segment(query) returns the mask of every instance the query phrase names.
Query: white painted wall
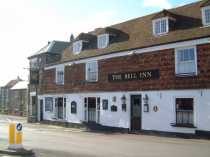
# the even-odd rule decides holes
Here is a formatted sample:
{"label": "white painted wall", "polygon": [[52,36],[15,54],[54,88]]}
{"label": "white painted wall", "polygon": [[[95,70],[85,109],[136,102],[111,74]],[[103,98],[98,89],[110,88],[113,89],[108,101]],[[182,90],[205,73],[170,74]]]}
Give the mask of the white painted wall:
{"label": "white painted wall", "polygon": [[[197,130],[203,130],[210,131],[210,90],[169,90],[165,91],[154,91],[132,92],[108,92],[88,93],[68,94],[64,94],[63,96],[67,98],[67,106],[66,121],[74,123],[81,123],[84,119],[84,97],[101,97],[100,112],[100,124],[107,126],[126,128],[130,128],[130,95],[135,94],[141,94],[143,99],[146,93],[149,98],[149,106],[150,110],[148,113],[143,111],[143,100],[142,103],[142,129],[147,130],[165,131],[170,132],[193,133]],[[180,128],[171,126],[171,123],[175,123],[175,97],[194,97],[194,122],[197,129],[187,128]],[[121,104],[121,98],[124,94],[127,99],[127,108],[126,112],[122,111]],[[73,100],[77,102],[77,114],[71,114],[70,109],[70,104]],[[102,110],[102,99],[108,99],[109,103],[108,110]],[[44,111],[44,119],[49,120],[54,120],[53,118],[54,114]],[[111,105],[113,104],[118,107],[118,112],[111,112]],[[49,96],[56,97],[61,95],[42,95],[38,98],[43,98]],[[158,112],[154,112],[152,108],[157,105],[159,109]],[[116,96],[116,102],[112,101],[113,96]]]}

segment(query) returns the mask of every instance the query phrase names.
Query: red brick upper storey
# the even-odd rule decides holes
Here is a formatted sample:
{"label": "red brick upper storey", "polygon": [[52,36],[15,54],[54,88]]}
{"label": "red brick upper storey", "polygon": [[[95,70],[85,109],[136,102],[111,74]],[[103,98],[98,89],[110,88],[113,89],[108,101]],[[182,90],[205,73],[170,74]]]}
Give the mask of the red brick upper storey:
{"label": "red brick upper storey", "polygon": [[[210,89],[210,23],[207,16],[204,21],[203,15],[208,15],[208,10],[210,7],[210,0],[205,0],[168,10],[164,10],[158,13],[156,13],[104,28],[97,29],[88,33],[82,33],[70,43],[69,47],[64,50],[60,61],[56,63],[47,66],[43,74],[43,79],[41,87],[41,93],[66,93],[83,92],[106,91],[133,91],[152,90],[187,89]],[[182,53],[188,55],[188,58],[194,58],[196,70],[194,75],[182,77],[176,75],[177,67],[177,57],[176,48],[180,48],[176,46],[186,41],[194,43],[190,46],[196,46],[194,57],[192,52]],[[159,77],[155,79],[116,81],[110,81],[108,78],[109,75],[115,73],[125,73],[147,71],[155,69],[159,71]],[[83,60],[89,60],[97,57],[101,59],[95,59],[98,63],[98,80],[95,82],[90,82],[86,81],[86,62]],[[56,85],[56,68],[54,67],[65,64],[64,77],[64,85]],[[154,26],[158,25],[158,20],[164,18],[168,19],[159,26],[168,25],[166,33],[159,35],[153,33],[161,29],[154,29]],[[98,48],[97,42],[99,35],[107,35],[108,33],[109,41],[107,46],[103,48]],[[147,48],[147,52],[129,54],[116,57],[117,54],[128,52],[145,50]],[[82,44],[78,53],[73,52],[73,47],[77,41]],[[192,42],[192,41],[204,39],[206,40],[203,42]],[[104,58],[102,57],[115,54],[115,57]],[[154,47],[158,47],[158,46],[163,48],[154,49]],[[165,45],[174,45],[170,47]],[[182,56],[184,61],[186,58]],[[71,61],[71,66],[67,65],[70,63]],[[190,67],[184,66],[186,69]]]}
{"label": "red brick upper storey", "polygon": [[[197,76],[179,77],[175,75],[175,50],[171,49],[163,50],[158,52],[154,52],[136,55],[127,56],[108,59],[98,61],[99,71],[98,81],[93,83],[85,81],[85,64],[83,63],[65,67],[65,80],[64,85],[56,85],[55,80],[55,69],[49,69],[44,72],[44,81],[41,89],[42,93],[64,93],[83,92],[106,91],[131,91],[154,90],[191,89],[210,89],[210,44],[205,44],[197,46],[197,62],[198,72]],[[151,80],[134,80],[128,81],[110,82],[108,79],[108,74],[113,73],[125,72],[142,71],[149,70],[151,69],[159,69],[160,73],[159,79]]]}

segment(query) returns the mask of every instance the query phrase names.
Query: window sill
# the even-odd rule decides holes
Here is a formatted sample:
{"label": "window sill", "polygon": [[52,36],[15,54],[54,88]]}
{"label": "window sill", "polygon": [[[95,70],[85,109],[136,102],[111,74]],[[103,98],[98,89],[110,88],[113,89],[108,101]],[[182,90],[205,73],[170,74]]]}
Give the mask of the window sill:
{"label": "window sill", "polygon": [[156,37],[160,37],[168,35],[169,32],[166,32],[157,34],[154,33],[153,35]]}
{"label": "window sill", "polygon": [[97,83],[99,81],[95,80],[97,81],[86,80],[86,83]]}
{"label": "window sill", "polygon": [[176,77],[196,77],[198,75],[195,73],[179,73],[181,74],[176,74]]}
{"label": "window sill", "polygon": [[64,83],[56,83],[57,86],[64,86]]}
{"label": "window sill", "polygon": [[204,24],[204,25],[199,28],[206,28],[210,27],[210,24]]}
{"label": "window sill", "polygon": [[173,123],[170,125],[174,127],[187,128],[198,128],[196,127],[192,124],[181,124]]}

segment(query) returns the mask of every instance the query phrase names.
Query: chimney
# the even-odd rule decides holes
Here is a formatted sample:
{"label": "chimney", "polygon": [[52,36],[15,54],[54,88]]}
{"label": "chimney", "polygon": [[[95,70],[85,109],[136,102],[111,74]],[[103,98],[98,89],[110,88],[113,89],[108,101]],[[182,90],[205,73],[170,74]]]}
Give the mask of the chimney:
{"label": "chimney", "polygon": [[72,33],[70,37],[70,42],[73,42],[74,40],[74,35]]}

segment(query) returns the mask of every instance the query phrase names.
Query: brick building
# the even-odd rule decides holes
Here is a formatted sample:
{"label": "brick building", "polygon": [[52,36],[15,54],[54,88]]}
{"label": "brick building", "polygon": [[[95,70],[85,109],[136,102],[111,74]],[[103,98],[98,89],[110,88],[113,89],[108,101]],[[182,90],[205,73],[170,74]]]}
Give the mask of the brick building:
{"label": "brick building", "polygon": [[12,115],[22,116],[26,116],[27,115],[28,99],[28,82],[26,81],[19,81],[18,83],[11,88],[10,95],[10,99],[8,107],[8,113]]}
{"label": "brick building", "polygon": [[5,86],[1,87],[0,92],[0,112],[3,113],[8,113],[8,108],[10,104],[11,100],[11,95],[12,91],[11,88],[13,88],[18,82],[22,81],[18,76],[16,79],[12,80],[9,81]]}
{"label": "brick building", "polygon": [[61,58],[61,53],[69,44],[69,42],[58,41],[54,40],[55,41],[48,42],[46,45],[29,57],[28,58],[30,63],[29,67],[30,73],[30,80],[28,88],[29,97],[28,110],[28,121],[31,122],[36,122],[37,120],[38,110],[37,105],[38,107],[38,96],[40,92],[40,87],[44,79],[43,78],[43,73],[45,65],[59,61]]}
{"label": "brick building", "polygon": [[209,132],[210,128],[210,65],[210,0],[194,3],[168,10],[163,11],[104,28],[100,28],[88,33],[82,33],[71,42],[67,48],[63,50],[60,60],[46,65],[43,72],[42,82],[40,86],[40,92],[38,96],[38,120],[62,121],[70,123],[95,123],[103,126],[127,129],[133,131],[144,130],[194,134]]}

